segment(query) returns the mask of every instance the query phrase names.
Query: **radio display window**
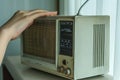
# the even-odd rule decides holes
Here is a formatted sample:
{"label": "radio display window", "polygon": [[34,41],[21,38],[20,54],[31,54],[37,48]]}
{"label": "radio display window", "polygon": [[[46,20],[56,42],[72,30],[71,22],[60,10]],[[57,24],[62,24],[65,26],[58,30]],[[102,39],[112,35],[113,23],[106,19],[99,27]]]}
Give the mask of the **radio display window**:
{"label": "radio display window", "polygon": [[73,42],[73,21],[61,21],[59,22],[60,30],[60,54],[70,56],[72,56],[72,52]]}

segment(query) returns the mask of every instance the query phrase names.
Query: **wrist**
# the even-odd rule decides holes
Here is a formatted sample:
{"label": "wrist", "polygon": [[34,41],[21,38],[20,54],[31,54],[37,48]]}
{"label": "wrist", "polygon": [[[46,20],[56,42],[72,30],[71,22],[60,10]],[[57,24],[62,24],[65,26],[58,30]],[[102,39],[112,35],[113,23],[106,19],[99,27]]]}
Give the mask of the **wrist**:
{"label": "wrist", "polygon": [[9,42],[11,40],[12,34],[11,30],[9,28],[5,27],[1,27],[0,30],[0,37],[2,37],[5,41]]}
{"label": "wrist", "polygon": [[5,29],[7,28],[1,27],[0,28],[0,63],[1,65],[5,52],[5,51],[10,40],[11,40],[9,30]]}

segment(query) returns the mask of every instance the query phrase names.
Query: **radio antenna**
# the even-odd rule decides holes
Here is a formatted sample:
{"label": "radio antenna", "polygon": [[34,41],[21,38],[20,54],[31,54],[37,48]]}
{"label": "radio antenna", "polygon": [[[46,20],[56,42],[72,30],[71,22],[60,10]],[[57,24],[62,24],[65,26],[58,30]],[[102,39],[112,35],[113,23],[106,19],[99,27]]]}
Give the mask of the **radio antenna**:
{"label": "radio antenna", "polygon": [[81,10],[84,6],[89,0],[86,0],[79,9],[77,15],[80,15],[80,12]]}

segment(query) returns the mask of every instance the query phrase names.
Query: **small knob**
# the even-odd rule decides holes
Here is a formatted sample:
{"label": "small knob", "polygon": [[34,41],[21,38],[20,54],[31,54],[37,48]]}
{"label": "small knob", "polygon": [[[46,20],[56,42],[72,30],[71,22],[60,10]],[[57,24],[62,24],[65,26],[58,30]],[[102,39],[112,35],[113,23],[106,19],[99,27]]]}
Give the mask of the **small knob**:
{"label": "small knob", "polygon": [[71,73],[71,69],[69,68],[67,68],[65,72],[66,75],[70,75]]}

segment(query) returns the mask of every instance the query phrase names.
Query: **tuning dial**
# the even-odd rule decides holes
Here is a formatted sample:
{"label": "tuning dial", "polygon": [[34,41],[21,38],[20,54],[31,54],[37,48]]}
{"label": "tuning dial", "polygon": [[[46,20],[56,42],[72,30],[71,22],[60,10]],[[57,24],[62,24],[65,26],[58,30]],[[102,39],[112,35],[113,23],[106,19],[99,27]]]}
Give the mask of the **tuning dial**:
{"label": "tuning dial", "polygon": [[66,62],[68,61],[64,60],[62,61],[63,65],[66,65],[68,63]]}

